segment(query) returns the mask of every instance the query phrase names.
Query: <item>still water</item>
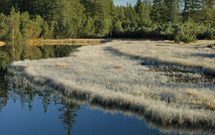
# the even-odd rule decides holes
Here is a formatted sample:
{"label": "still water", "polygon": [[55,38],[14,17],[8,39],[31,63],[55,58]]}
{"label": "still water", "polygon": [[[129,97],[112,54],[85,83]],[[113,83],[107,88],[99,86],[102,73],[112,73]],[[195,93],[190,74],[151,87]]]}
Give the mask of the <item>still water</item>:
{"label": "still water", "polygon": [[17,86],[11,82],[5,81],[3,72],[0,77],[1,82],[0,85],[0,134],[3,135],[37,135],[41,134],[50,135],[77,134],[108,134],[106,135],[115,134],[161,134],[158,129],[151,129],[143,122],[145,121],[139,119],[134,116],[127,116],[122,113],[118,112],[113,113],[105,112],[101,109],[93,109],[89,106],[85,104],[81,104],[74,102],[68,102],[61,98],[52,95],[52,92],[48,91],[35,90],[21,86]]}
{"label": "still water", "polygon": [[[151,128],[145,123],[143,119],[138,118],[134,115],[126,113],[126,115],[121,111],[117,111],[117,108],[113,111],[107,111],[107,109],[102,109],[102,107],[96,108],[86,104],[83,104],[75,100],[71,101],[66,100],[53,93],[52,91],[36,90],[29,87],[20,85],[18,86],[12,82],[5,80],[6,73],[5,69],[10,63],[12,61],[10,47],[5,47],[0,49],[2,56],[0,59],[1,63],[0,82],[0,135],[39,135],[43,134],[46,135],[66,135],[75,134],[79,135],[90,134],[130,134],[162,134],[159,130],[155,128]],[[16,52],[16,60],[29,59],[36,59],[52,57],[56,57],[65,56],[69,54],[76,47],[66,46],[55,46],[51,47],[49,46],[45,47],[32,47],[22,50],[21,53]]]}

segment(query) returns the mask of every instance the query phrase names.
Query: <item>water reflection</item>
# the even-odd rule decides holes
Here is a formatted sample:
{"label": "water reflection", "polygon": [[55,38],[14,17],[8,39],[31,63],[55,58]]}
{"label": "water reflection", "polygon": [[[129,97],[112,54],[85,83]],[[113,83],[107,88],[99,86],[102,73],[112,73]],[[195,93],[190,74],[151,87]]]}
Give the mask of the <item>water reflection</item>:
{"label": "water reflection", "polygon": [[61,91],[54,91],[55,95],[57,95],[65,100],[65,101],[70,102],[75,102],[81,104],[86,104],[92,108],[93,109],[98,109],[104,111],[105,113],[107,112],[111,112],[112,114],[116,114],[121,113],[124,115],[131,117],[133,117],[133,116],[139,119],[145,123],[149,129],[158,129],[161,133],[166,134],[213,134],[215,133],[215,129],[204,126],[204,124],[201,125],[201,124],[193,126],[189,125],[189,123],[186,123],[183,125],[184,126],[173,123],[170,125],[166,125],[162,123],[157,122],[156,120],[152,120],[151,117],[144,115],[144,113],[133,110],[128,109],[121,107],[123,108],[99,104],[94,102],[88,102],[82,98],[77,97],[73,96],[68,96],[68,94],[65,94]]}
{"label": "water reflection", "polygon": [[[50,58],[67,56],[77,48],[81,46],[75,45],[77,46],[65,45],[55,45],[39,46],[21,45],[19,46],[15,46],[15,56],[14,56],[16,61],[20,60],[29,59],[31,60],[36,59]],[[0,70],[6,70],[7,68],[13,60],[13,57],[12,46],[6,45],[7,46],[0,47]]]}
{"label": "water reflection", "polygon": [[59,112],[60,111],[64,113],[60,115],[59,118],[62,119],[62,124],[65,125],[64,129],[68,131],[68,135],[70,135],[71,132],[74,124],[76,124],[76,121],[73,119],[78,116],[77,113],[78,110],[82,108],[81,107],[80,104],[78,104],[74,102],[67,102],[63,100],[60,100],[63,102],[61,103],[63,106],[59,108]]}
{"label": "water reflection", "polygon": [[[62,99],[55,96],[51,96],[51,91],[46,91],[36,90],[31,88],[27,86],[22,86],[22,84],[17,85],[5,79],[6,70],[10,63],[13,61],[12,50],[11,46],[4,46],[0,48],[0,112],[1,114],[3,108],[7,105],[8,101],[12,100],[15,104],[17,101],[21,103],[21,109],[23,109],[25,104],[27,103],[28,104],[28,108],[30,112],[32,111],[33,107],[32,103],[36,100],[41,100],[42,102],[43,109],[45,114],[47,114],[48,110],[48,106],[53,102],[57,105],[61,105],[62,106],[58,109],[61,113],[60,117],[58,118],[62,120],[62,124],[65,125],[65,130],[68,130],[68,135],[72,131],[72,127],[77,122],[73,119],[78,116],[77,113],[81,108],[80,104],[79,104],[72,102],[67,102]],[[60,45],[46,46],[41,46],[35,47],[37,46],[22,45],[24,46],[16,46],[15,49],[15,60],[34,59],[38,59],[47,58],[68,56],[70,53],[80,46],[69,46],[65,45],[65,46]]]}
{"label": "water reflection", "polygon": [[[5,72],[1,72],[0,81],[0,113],[6,105],[10,98],[14,103],[19,102],[21,103],[21,108],[23,109],[25,104],[27,103],[30,113],[34,108],[33,103],[37,100],[41,100],[42,105],[44,114],[48,114],[51,105],[53,102],[56,106],[59,105],[58,111],[60,112],[59,118],[61,122],[68,134],[72,133],[73,128],[77,121],[74,119],[78,117],[78,111],[81,110],[81,104],[88,104],[91,108],[98,109],[115,114],[120,112],[128,116],[134,116],[140,119],[146,123],[150,128],[157,129],[164,133],[170,133],[179,134],[177,133],[186,134],[204,134],[215,133],[215,129],[209,129],[203,125],[199,125],[195,127],[192,127],[188,124],[184,126],[174,125],[166,125],[159,123],[144,115],[143,113],[128,109],[99,104],[94,102],[88,102],[84,99],[79,97],[75,97],[75,95],[71,96],[67,95],[61,91],[59,91],[52,89],[42,90],[38,86],[38,89],[33,89],[29,86],[23,86],[21,81],[16,82],[4,81]],[[26,52],[20,53],[19,58],[17,55],[16,59],[24,59],[26,58],[31,59],[35,59],[51,57],[57,57],[69,55],[73,47],[71,46],[43,46],[35,48],[31,46]],[[7,53],[10,54],[10,52],[5,51],[6,56],[3,58],[6,58],[1,64],[1,68],[4,69],[5,65],[7,68],[7,63],[10,63],[11,59],[11,55],[8,55],[9,62],[7,61]]]}
{"label": "water reflection", "polygon": [[29,87],[25,87],[21,85],[17,85],[4,79],[5,72],[1,72],[0,79],[0,112],[6,106],[9,99],[11,99],[15,104],[17,101],[21,102],[21,109],[23,109],[25,104],[27,103],[28,104],[28,108],[30,112],[32,111],[33,107],[32,103],[36,100],[41,100],[42,102],[41,101],[43,108],[44,114],[47,114],[49,105],[54,102],[55,105],[60,105],[58,111],[62,113],[59,116],[59,120],[60,118],[62,122],[62,126],[63,124],[66,131],[67,130],[68,131],[68,135],[71,133],[73,126],[76,122],[74,119],[78,116],[77,113],[81,108],[81,105],[77,103],[73,102],[69,102],[55,95],[53,95],[51,91],[45,91],[32,89]]}
{"label": "water reflection", "polygon": [[4,77],[5,72],[0,72],[0,111],[1,113],[2,108],[7,105],[7,100],[9,100],[9,96],[8,98],[9,93],[8,92],[10,88],[7,83],[5,83],[4,79],[3,75]]}
{"label": "water reflection", "polygon": [[78,97],[72,96],[74,97],[68,96],[61,91],[53,90],[54,91],[48,90],[40,90],[32,89],[26,86],[22,86],[22,84],[18,84],[16,85],[4,80],[3,75],[0,77],[1,83],[0,87],[1,89],[1,93],[0,97],[1,105],[0,111],[3,107],[7,105],[7,100],[8,102],[9,98],[13,100],[13,102],[17,102],[19,100],[21,103],[21,108],[24,108],[24,104],[27,103],[29,111],[30,111],[34,108],[32,104],[34,101],[40,99],[42,104],[44,113],[47,114],[48,112],[49,105],[54,102],[55,105],[61,105],[58,109],[58,111],[62,113],[58,116],[64,126],[64,130],[65,130],[70,134],[76,122],[75,118],[78,117],[77,113],[81,108],[81,104],[88,104],[92,108],[101,110],[105,112],[110,112],[113,114],[122,113],[125,115],[130,116],[134,116],[140,119],[146,123],[150,128],[154,129],[158,129],[163,133],[167,133],[171,134],[172,133],[176,134],[180,133],[185,134],[204,134],[215,133],[214,129],[209,129],[205,127],[203,126],[205,125],[194,127],[189,126],[189,124],[184,126],[172,125],[164,125],[155,121],[151,120],[152,119],[139,112],[133,111],[128,109],[115,107],[111,106],[106,106],[101,104],[97,104],[94,102],[87,102],[83,99]]}
{"label": "water reflection", "polygon": [[[173,134],[171,133],[178,134],[211,134],[215,133],[215,129],[212,129],[204,126],[204,124],[202,125],[198,125],[192,126],[188,124],[190,123],[186,123],[182,126],[175,123],[170,124],[172,125],[167,125],[160,123],[155,120],[151,119],[151,117],[149,117],[142,112],[140,112],[133,110],[128,109],[121,107],[116,107],[108,105],[100,104],[92,101],[92,102],[87,101],[83,98],[75,95],[69,95],[61,91],[50,88],[50,89],[46,91],[40,91],[40,96],[43,100],[42,104],[44,108],[44,112],[47,113],[47,108],[50,103],[50,101],[55,101],[57,105],[58,104],[64,105],[58,109],[63,112],[58,118],[62,119],[62,125],[66,125],[65,130],[67,130],[69,135],[71,133],[73,126],[77,122],[73,119],[78,116],[77,115],[78,110],[80,110],[82,104],[86,104],[92,108],[92,109],[101,110],[105,112],[109,112],[113,114],[118,114],[119,112],[126,116],[133,117],[133,116],[139,119],[145,123],[150,129],[159,129],[159,131],[165,134]],[[21,85],[23,84],[20,84],[20,81],[14,83]],[[41,88],[42,90],[42,85]]]}

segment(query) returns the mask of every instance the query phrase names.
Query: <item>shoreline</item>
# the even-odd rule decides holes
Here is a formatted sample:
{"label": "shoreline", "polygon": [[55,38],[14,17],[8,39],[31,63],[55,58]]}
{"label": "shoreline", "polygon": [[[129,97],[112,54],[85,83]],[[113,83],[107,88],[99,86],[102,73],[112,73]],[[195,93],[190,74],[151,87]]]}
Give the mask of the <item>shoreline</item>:
{"label": "shoreline", "polygon": [[[149,63],[142,65],[143,59],[139,58],[130,58],[135,56],[131,55],[129,51],[134,51],[136,46],[136,54],[142,53],[140,49],[142,47],[144,53],[144,47],[154,47],[150,54],[146,54],[153,56],[154,53],[158,52],[156,46],[158,41],[129,41],[130,43],[125,43],[128,41],[114,41],[98,46],[86,46],[79,48],[72,54],[69,57],[50,59],[29,61],[29,60],[15,62],[10,65],[9,70],[14,76],[13,78],[15,82],[29,85],[36,88],[62,91],[67,96],[73,96],[84,99],[85,101],[90,103],[101,104],[105,106],[116,106],[129,109],[135,111],[140,112],[145,116],[150,118],[151,120],[159,122],[165,125],[188,125],[197,126],[202,124],[206,127],[215,127],[215,116],[213,107],[215,91],[214,90],[214,85],[208,86],[201,85],[201,83],[194,84],[188,83],[169,82],[167,77],[158,71],[151,71]],[[190,78],[199,77],[199,73],[191,73]],[[116,47],[120,53],[116,53]],[[178,74],[175,71],[174,74]]]}

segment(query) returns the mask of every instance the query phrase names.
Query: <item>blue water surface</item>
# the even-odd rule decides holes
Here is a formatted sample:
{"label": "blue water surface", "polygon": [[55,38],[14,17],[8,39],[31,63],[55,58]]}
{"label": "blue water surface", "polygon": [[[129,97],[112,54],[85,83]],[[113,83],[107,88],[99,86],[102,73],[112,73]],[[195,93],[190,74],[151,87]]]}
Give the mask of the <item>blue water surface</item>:
{"label": "blue water surface", "polygon": [[82,135],[96,134],[107,135],[117,135],[121,134],[126,135],[136,134],[134,135],[143,134],[161,134],[158,129],[151,129],[143,122],[145,121],[139,119],[134,116],[126,116],[121,112],[117,113],[106,112],[101,109],[93,109],[89,105],[83,104],[81,105],[77,103],[73,102],[67,102],[63,99],[55,97],[52,99],[49,92],[45,92],[16,86],[10,82],[6,82],[2,77],[1,81],[0,92],[0,99],[1,103],[0,110],[0,134],[3,135],[65,135],[69,134]]}

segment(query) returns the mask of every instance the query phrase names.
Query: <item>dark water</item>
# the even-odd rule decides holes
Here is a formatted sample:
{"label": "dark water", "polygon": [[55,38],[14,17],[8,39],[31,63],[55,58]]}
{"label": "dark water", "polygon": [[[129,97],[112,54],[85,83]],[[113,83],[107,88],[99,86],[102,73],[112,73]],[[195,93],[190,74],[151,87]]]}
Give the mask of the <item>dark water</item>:
{"label": "dark water", "polygon": [[[115,110],[116,113],[106,112],[102,109],[92,109],[92,107],[88,105],[79,103],[74,101],[71,102],[59,97],[51,91],[46,91],[36,90],[29,87],[20,85],[18,86],[12,82],[5,79],[6,71],[7,66],[13,61],[13,58],[10,46],[6,46],[0,49],[1,53],[0,62],[0,110],[0,135],[40,135],[42,134],[47,135],[80,134],[80,135],[87,134],[108,134],[106,135],[115,134],[160,134],[160,131],[157,129],[152,129],[148,128],[144,121],[134,116],[129,116]],[[69,55],[76,47],[66,46],[49,46],[33,47],[21,48],[17,46],[15,52],[15,60],[33,59],[37,59],[53,57],[60,57]]]}

